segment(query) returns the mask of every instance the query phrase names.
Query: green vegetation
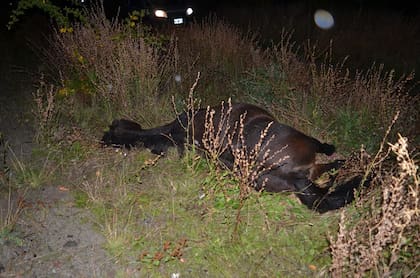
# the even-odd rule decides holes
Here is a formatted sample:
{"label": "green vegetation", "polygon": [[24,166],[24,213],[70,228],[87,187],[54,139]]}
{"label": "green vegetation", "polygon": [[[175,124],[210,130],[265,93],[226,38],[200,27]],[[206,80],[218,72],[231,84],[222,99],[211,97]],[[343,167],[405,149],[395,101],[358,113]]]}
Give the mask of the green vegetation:
{"label": "green vegetation", "polygon": [[[343,64],[331,65],[327,56],[318,61],[315,48],[307,60],[299,57],[290,33],[284,32],[280,43],[263,51],[257,47],[254,37],[244,36],[234,27],[213,17],[163,36],[141,31],[142,26],[108,21],[101,9],[91,11],[84,24],[72,24],[72,32],[54,33],[52,50],[46,52],[50,68],[61,73],[60,81],[42,81],[35,96],[35,118],[38,125],[38,140],[49,155],[38,154],[50,170],[52,160],[61,179],[74,190],[77,205],[91,210],[95,214],[98,228],[107,238],[107,248],[121,268],[120,276],[136,276],[169,277],[173,272],[186,276],[235,277],[333,276],[338,277],[356,274],[370,276],[412,274],[418,271],[415,259],[418,245],[419,201],[419,178],[417,162],[408,153],[409,146],[398,143],[392,149],[398,156],[398,164],[386,151],[382,138],[395,142],[397,131],[405,135],[413,134],[419,99],[408,97],[407,81],[413,76],[395,78],[393,72],[383,72],[381,67],[373,67],[365,73],[350,74]],[[362,193],[356,204],[337,212],[331,212],[321,215],[308,210],[292,195],[259,193],[247,190],[247,177],[238,177],[217,167],[215,161],[202,159],[191,149],[181,160],[174,151],[163,157],[152,155],[147,150],[118,151],[101,148],[97,141],[114,117],[128,117],[147,127],[165,123],[185,107],[184,101],[191,105],[192,87],[198,71],[202,74],[193,95],[204,104],[215,104],[232,97],[233,101],[244,101],[256,103],[267,108],[280,120],[324,141],[333,141],[344,155],[348,155],[364,145],[370,153],[377,153],[376,157],[365,164],[356,159],[359,171],[381,173],[370,192]],[[21,171],[22,182],[27,186],[39,186],[49,176],[42,165],[40,172],[28,171],[22,163],[14,166]],[[368,248],[377,246],[368,238],[351,237],[355,231],[367,232],[381,243],[370,258]],[[383,216],[396,220],[395,224],[382,231],[375,229]],[[392,179],[395,189],[392,207],[387,207],[389,184]],[[384,128],[390,125],[397,110],[400,115],[389,135]],[[410,166],[410,172],[404,176],[403,162]],[[367,252],[361,254],[352,252],[356,247]],[[392,208],[411,217],[392,213]],[[359,259],[370,263],[354,264]],[[400,201],[404,193],[411,197]],[[180,82],[175,79],[175,75],[182,77]]]}
{"label": "green vegetation", "polygon": [[8,29],[10,29],[20,21],[22,17],[25,17],[27,11],[33,9],[37,9],[45,13],[58,25],[60,32],[64,33],[73,31],[71,26],[72,20],[83,21],[85,20],[85,15],[81,7],[81,2],[74,0],[64,0],[59,1],[39,0],[19,0],[17,3],[17,7],[13,10],[7,25]]}

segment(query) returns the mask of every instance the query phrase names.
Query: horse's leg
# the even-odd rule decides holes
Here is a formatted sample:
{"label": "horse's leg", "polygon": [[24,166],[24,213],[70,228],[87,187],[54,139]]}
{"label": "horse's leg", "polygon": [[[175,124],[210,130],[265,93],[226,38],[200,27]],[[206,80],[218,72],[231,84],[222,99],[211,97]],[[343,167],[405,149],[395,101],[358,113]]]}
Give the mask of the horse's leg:
{"label": "horse's leg", "polygon": [[307,171],[295,172],[285,174],[281,174],[281,172],[276,171],[272,171],[262,175],[257,180],[256,186],[257,191],[262,189],[268,192],[282,192],[286,191],[290,192],[294,192],[304,205],[319,212],[324,212],[342,207],[353,200],[354,196],[353,193],[353,189],[357,187],[354,182],[339,188],[335,191],[329,192],[328,188],[321,188],[316,186],[312,181],[307,178]]}
{"label": "horse's leg", "polygon": [[296,191],[296,188],[289,178],[285,178],[279,175],[276,175],[271,172],[269,172],[261,175],[257,178],[256,182],[255,189],[259,191],[261,189],[268,192],[292,192]]}
{"label": "horse's leg", "polygon": [[299,192],[297,194],[298,198],[308,207],[322,213],[323,212],[340,208],[353,201],[354,199],[354,192],[360,185],[362,177],[356,177],[342,184],[337,185],[335,188],[331,188],[331,186],[334,182],[334,180],[330,181],[328,186],[325,188],[321,188],[317,186],[309,180],[300,179],[296,180],[295,185]]}

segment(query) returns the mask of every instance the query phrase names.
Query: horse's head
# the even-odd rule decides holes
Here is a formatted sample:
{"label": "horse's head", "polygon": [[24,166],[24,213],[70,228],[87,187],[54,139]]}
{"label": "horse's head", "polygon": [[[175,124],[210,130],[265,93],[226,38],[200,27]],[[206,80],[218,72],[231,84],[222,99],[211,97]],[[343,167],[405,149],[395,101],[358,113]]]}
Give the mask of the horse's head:
{"label": "horse's head", "polygon": [[133,145],[135,141],[133,141],[136,137],[136,132],[142,131],[141,126],[137,123],[129,120],[123,119],[114,120],[109,127],[109,131],[105,132],[102,138],[101,143],[108,146],[113,145],[117,145],[129,147]]}

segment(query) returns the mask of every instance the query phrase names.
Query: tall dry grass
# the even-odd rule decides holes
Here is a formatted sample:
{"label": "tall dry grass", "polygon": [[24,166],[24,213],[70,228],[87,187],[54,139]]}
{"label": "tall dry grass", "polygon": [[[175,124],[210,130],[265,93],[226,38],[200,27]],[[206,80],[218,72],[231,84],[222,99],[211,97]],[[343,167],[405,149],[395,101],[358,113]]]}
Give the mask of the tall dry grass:
{"label": "tall dry grass", "polygon": [[193,83],[197,71],[201,71],[201,75],[200,86],[204,92],[199,95],[205,102],[212,105],[218,104],[223,100],[228,99],[231,95],[231,84],[233,80],[251,68],[257,67],[263,63],[263,56],[256,42],[256,36],[250,33],[245,34],[237,28],[225,21],[219,19],[215,16],[209,16],[200,22],[196,22],[182,29],[175,30],[175,35],[177,39],[177,46],[179,58],[179,62],[177,70],[185,81],[182,90],[187,93],[188,86]]}
{"label": "tall dry grass", "polygon": [[[128,117],[146,119],[148,124],[157,122],[163,111],[170,108],[170,98],[161,86],[161,81],[167,79],[168,60],[172,53],[163,56],[163,49],[149,43],[148,39],[153,35],[144,31],[142,25],[131,26],[123,22],[115,20],[111,21],[106,17],[102,6],[96,6],[88,13],[87,22],[83,24],[76,24],[72,27],[72,31],[63,33],[57,31],[52,40],[53,50],[49,56],[51,65],[55,66],[60,74],[63,88],[63,95],[72,94],[93,106],[104,106],[107,113],[112,113],[114,109],[120,114],[124,114]],[[157,100],[162,105],[156,106]]]}
{"label": "tall dry grass", "polygon": [[42,79],[41,79],[37,89],[33,94],[33,98],[35,103],[35,107],[33,109],[33,113],[36,126],[36,131],[35,140],[38,142],[48,142],[53,134],[54,130],[58,124],[59,118],[59,108],[57,107],[56,94],[56,88],[52,84],[48,84]]}
{"label": "tall dry grass", "polygon": [[[418,248],[420,241],[418,234],[420,226],[420,177],[418,171],[418,161],[415,160],[419,153],[411,153],[408,140],[400,135],[398,141],[394,144],[389,144],[389,150],[384,152],[379,155],[374,167],[375,177],[371,185],[372,191],[368,194],[364,195],[356,201],[356,214],[352,210],[342,211],[341,216],[338,235],[331,240],[332,264],[330,269],[333,277],[351,276],[356,277],[363,277],[371,273],[378,277],[402,276],[409,277],[418,273]],[[386,159],[392,159],[391,165],[387,165]],[[396,166],[392,163],[396,159]]]}
{"label": "tall dry grass", "polygon": [[[414,73],[397,77],[395,71],[385,71],[384,65],[373,65],[366,71],[353,71],[347,66],[348,58],[343,59],[340,63],[334,63],[331,44],[327,49],[320,49],[309,42],[301,48],[293,39],[293,32],[283,30],[278,44],[272,46],[265,51],[265,63],[261,70],[249,71],[247,76],[239,84],[237,90],[246,94],[245,100],[249,99],[269,108],[280,120],[316,137],[336,141],[336,143],[358,148],[363,142],[363,138],[368,137],[364,144],[371,150],[379,143],[385,131],[384,127],[390,123],[396,111],[400,111],[401,115],[395,129],[414,136],[417,132],[416,125],[420,119],[418,108],[420,104],[420,95],[411,91],[415,83]],[[368,131],[372,136],[366,136]]]}
{"label": "tall dry grass", "polygon": [[[311,89],[311,94],[319,99],[325,112],[331,115],[335,115],[338,108],[365,111],[374,117],[378,126],[387,126],[391,121],[396,111],[400,111],[402,119],[412,118],[415,113],[416,107],[414,101],[418,103],[420,98],[415,99],[409,95],[412,84],[411,82],[414,78],[414,72],[404,76],[397,77],[394,70],[388,71],[384,71],[384,65],[379,65],[373,64],[367,71],[357,71],[352,74],[350,69],[346,67],[347,58],[341,62],[336,64],[332,64],[332,53],[331,47],[321,60],[317,62],[315,49],[311,52],[309,60]],[[406,130],[409,126],[399,126]],[[405,124],[400,121],[400,125]]]}

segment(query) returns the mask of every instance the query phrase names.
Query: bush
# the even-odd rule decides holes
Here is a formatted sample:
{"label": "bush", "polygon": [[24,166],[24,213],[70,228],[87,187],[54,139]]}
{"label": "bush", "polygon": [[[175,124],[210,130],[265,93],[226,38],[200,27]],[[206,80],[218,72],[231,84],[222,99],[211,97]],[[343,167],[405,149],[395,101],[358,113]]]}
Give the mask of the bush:
{"label": "bush", "polygon": [[[48,55],[50,59],[50,65],[60,72],[62,87],[57,93],[63,98],[77,99],[76,105],[87,105],[93,107],[97,107],[102,110],[108,120],[117,114],[123,114],[127,117],[138,119],[147,119],[149,124],[157,122],[164,113],[161,112],[170,109],[170,100],[161,87],[161,81],[167,78],[167,65],[166,56],[162,54],[162,48],[150,43],[152,34],[145,31],[141,25],[133,25],[115,21],[109,21],[105,16],[103,9],[99,6],[89,13],[86,24],[78,23],[73,25],[71,32],[56,32],[52,42],[54,49],[52,55]],[[163,104],[156,107],[156,102]]]}

